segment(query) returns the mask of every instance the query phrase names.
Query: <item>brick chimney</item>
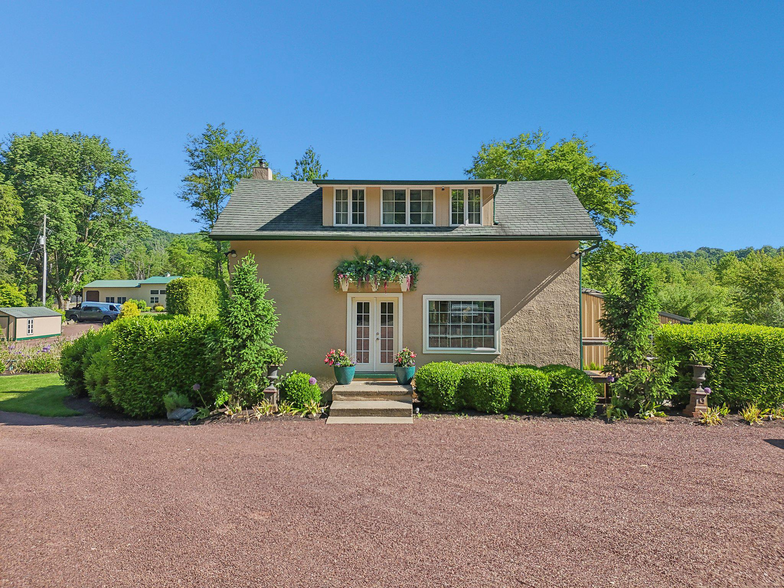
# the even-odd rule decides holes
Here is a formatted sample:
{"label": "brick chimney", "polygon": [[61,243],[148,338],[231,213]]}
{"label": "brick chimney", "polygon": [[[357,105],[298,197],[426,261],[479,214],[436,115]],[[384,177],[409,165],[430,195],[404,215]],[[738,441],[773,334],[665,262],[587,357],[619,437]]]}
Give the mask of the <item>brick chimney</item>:
{"label": "brick chimney", "polygon": [[252,179],[272,180],[272,172],[267,162],[262,159],[258,159],[258,166],[252,168]]}

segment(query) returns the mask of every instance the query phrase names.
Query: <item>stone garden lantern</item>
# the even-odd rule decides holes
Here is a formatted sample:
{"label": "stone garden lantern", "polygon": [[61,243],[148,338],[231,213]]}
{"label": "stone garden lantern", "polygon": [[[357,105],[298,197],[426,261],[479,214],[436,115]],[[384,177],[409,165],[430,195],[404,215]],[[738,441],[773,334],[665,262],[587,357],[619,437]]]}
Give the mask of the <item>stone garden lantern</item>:
{"label": "stone garden lantern", "polygon": [[696,386],[690,390],[690,402],[683,412],[684,415],[691,416],[695,418],[699,418],[708,410],[707,397],[711,392],[710,388],[703,388],[702,384],[706,379],[706,371],[712,366],[699,364],[692,364],[693,376]]}

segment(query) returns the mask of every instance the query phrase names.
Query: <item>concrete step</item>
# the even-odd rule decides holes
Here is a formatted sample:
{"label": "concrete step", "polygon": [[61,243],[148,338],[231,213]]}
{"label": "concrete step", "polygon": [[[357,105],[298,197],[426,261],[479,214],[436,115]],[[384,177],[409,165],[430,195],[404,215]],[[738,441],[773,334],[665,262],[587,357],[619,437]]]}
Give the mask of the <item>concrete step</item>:
{"label": "concrete step", "polygon": [[370,424],[374,425],[387,424],[413,424],[413,417],[394,417],[372,416],[334,416],[330,415],[325,423],[329,425],[342,424]]}
{"label": "concrete step", "polygon": [[335,385],[332,391],[332,398],[337,401],[350,400],[392,400],[411,401],[413,390],[412,386],[406,386],[400,385],[395,382],[391,382],[363,380],[357,381],[356,380],[347,385]]}
{"label": "concrete step", "polygon": [[334,400],[330,407],[330,416],[345,417],[412,417],[412,405],[410,401],[385,400]]}

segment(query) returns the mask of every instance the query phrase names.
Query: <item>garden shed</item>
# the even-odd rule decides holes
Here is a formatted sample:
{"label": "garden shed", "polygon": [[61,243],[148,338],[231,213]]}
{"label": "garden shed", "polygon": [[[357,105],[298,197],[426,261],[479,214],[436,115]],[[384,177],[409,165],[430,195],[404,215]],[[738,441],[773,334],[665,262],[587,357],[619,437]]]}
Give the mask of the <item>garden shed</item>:
{"label": "garden shed", "polygon": [[44,307],[13,307],[9,308],[0,308],[0,335],[7,340],[19,340],[58,336],[62,333],[62,315],[54,310]]}

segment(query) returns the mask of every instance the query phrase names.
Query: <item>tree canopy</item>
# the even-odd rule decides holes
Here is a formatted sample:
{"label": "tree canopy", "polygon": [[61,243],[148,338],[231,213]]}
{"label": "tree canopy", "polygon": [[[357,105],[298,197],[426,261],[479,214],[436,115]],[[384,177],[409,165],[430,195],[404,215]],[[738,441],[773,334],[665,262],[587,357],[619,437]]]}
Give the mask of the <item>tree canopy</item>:
{"label": "tree canopy", "polygon": [[298,181],[311,181],[319,179],[326,179],[328,176],[328,170],[322,170],[322,165],[318,156],[311,146],[305,152],[302,158],[295,161],[295,168],[291,175],[291,179]]}
{"label": "tree canopy", "polygon": [[563,179],[568,181],[577,196],[600,230],[609,236],[614,235],[620,224],[633,224],[636,202],[632,199],[633,189],[627,182],[624,174],[599,161],[585,140],[575,136],[548,145],[548,135],[541,130],[531,133],[525,133],[506,141],[499,141],[483,144],[473,159],[472,166],[464,172],[470,177],[480,179],[494,178],[512,180],[548,180]]}
{"label": "tree canopy", "polygon": [[48,286],[61,308],[72,294],[79,290],[86,274],[97,269],[109,251],[138,225],[131,208],[143,201],[136,187],[131,160],[123,150],[114,150],[107,139],[78,133],[66,134],[55,131],[42,134],[12,135],[0,154],[0,170],[18,195],[23,211],[23,220],[14,231],[14,245],[17,252],[34,252],[31,257],[32,267],[18,269],[19,280],[35,285],[42,270],[42,255],[37,245],[44,214],[48,216]]}

